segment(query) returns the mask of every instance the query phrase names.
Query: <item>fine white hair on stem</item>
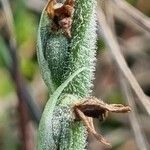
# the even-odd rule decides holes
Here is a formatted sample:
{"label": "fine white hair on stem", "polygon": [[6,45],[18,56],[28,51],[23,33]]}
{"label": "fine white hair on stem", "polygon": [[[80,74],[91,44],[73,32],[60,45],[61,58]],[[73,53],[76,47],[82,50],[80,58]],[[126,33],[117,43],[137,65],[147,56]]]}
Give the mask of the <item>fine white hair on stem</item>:
{"label": "fine white hair on stem", "polygon": [[120,48],[114,35],[113,34],[106,21],[106,19],[102,10],[101,7],[98,7],[97,10],[98,23],[99,23],[101,30],[103,34],[103,37],[105,41],[107,46],[108,46],[112,56],[115,62],[123,75],[127,80],[134,91],[137,97],[138,97],[137,101],[138,99],[144,107],[148,114],[150,115],[150,102],[148,96],[145,95],[145,94],[139,85],[137,81],[131,71],[127,65],[127,64],[120,50]]}

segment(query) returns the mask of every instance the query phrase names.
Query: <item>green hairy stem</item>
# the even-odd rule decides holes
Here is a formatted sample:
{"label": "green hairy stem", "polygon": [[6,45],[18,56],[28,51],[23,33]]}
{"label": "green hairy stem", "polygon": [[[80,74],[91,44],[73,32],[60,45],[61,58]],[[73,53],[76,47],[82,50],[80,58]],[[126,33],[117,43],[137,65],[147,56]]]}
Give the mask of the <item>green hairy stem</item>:
{"label": "green hairy stem", "polygon": [[85,71],[74,79],[67,88],[66,91],[67,92],[78,95],[80,97],[89,96],[92,85],[93,76],[93,72],[95,69],[95,62],[94,64],[95,59],[96,39],[96,28],[95,5],[96,1],[94,0],[75,0],[76,5],[75,6],[75,10],[73,20],[72,33],[72,37],[70,45],[69,61],[68,74],[71,74],[76,70],[81,67],[87,67],[90,69],[87,71]]}
{"label": "green hairy stem", "polygon": [[[59,99],[64,89],[68,86],[69,82],[73,80],[75,76],[76,76],[82,72],[82,71],[86,70],[86,68],[83,68],[79,69],[75,72],[60,86],[57,89],[53,94],[54,95],[51,95],[49,100],[48,101],[46,105],[43,113],[42,116],[39,127],[38,147],[39,150],[57,150],[58,145],[56,145],[54,140],[53,133],[53,129],[52,127],[54,122],[53,121],[52,122],[53,116],[55,120],[54,109],[58,107],[55,106],[59,106],[59,103],[61,103],[61,99]],[[71,101],[69,101],[73,103],[76,98],[77,100],[77,97]],[[65,106],[68,106],[67,102],[64,102]],[[66,123],[69,121],[65,120]],[[71,114],[68,115],[71,117]],[[60,123],[58,125],[62,123],[60,121]],[[63,114],[62,114],[63,116],[65,115]],[[57,127],[56,125],[55,127]],[[61,110],[61,107],[60,108]]]}
{"label": "green hairy stem", "polygon": [[69,39],[60,31],[55,32],[51,31],[52,21],[47,15],[44,8],[42,15],[39,27],[37,50],[37,55],[42,76],[49,90],[50,97],[47,103],[43,112],[39,127],[38,136],[38,150],[85,150],[87,147],[87,133],[86,128],[81,121],[75,121],[75,115],[73,111],[73,105],[80,101],[82,97],[89,96],[91,91],[92,85],[95,58],[96,40],[96,34],[95,7],[96,3],[95,0],[75,0],[75,11],[73,17],[72,31],[71,32],[72,37]]}

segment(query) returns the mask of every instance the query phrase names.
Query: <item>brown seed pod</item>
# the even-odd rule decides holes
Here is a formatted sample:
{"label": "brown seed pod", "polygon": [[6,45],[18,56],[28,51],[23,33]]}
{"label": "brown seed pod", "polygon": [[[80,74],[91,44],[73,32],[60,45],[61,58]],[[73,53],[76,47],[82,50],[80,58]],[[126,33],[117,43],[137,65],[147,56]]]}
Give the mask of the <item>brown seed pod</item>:
{"label": "brown seed pod", "polygon": [[74,8],[74,0],[66,0],[64,4],[60,3],[56,3],[58,2],[55,0],[50,0],[47,6],[46,10],[47,14],[49,17],[49,18],[53,20],[52,30],[56,31],[60,29],[62,29],[67,36],[71,37],[71,31],[72,19]]}
{"label": "brown seed pod", "polygon": [[94,127],[93,122],[93,118],[97,118],[101,120],[99,121],[103,121],[107,116],[109,111],[110,112],[121,113],[126,113],[131,111],[131,108],[129,106],[125,106],[121,104],[108,104],[102,101],[103,100],[98,100],[97,98],[93,97],[88,97],[85,99],[83,99],[83,101],[79,103],[74,106],[74,111],[76,115],[76,120],[82,120],[87,128],[88,132],[93,134],[97,140],[104,144],[108,146],[111,146],[109,142],[100,134],[97,133]]}

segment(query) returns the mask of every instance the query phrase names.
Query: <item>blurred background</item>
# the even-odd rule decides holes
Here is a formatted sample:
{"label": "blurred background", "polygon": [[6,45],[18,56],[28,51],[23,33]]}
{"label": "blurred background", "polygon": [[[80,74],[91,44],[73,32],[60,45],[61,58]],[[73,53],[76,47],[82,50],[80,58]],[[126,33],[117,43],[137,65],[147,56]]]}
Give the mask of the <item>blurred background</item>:
{"label": "blurred background", "polygon": [[[36,42],[38,26],[40,15],[46,1],[42,0],[0,0],[0,150],[33,150],[35,149],[38,124],[40,119],[41,113],[46,102],[48,94],[47,89],[41,77],[37,61],[36,52]],[[95,120],[96,129],[112,143],[114,150],[150,150],[150,118],[143,107],[132,89],[126,83],[112,57],[108,47],[109,43],[103,36],[102,27],[98,24],[97,60],[95,77],[93,94],[109,103],[117,103],[130,104],[133,110],[130,114],[111,114],[104,123],[99,124],[98,120]],[[120,49],[129,67],[133,73],[136,79],[146,95],[150,97],[150,21],[148,17],[150,16],[150,0],[128,0],[127,2],[133,6],[123,3],[125,5],[121,5],[115,0],[104,0],[99,7],[103,9],[107,23],[113,34],[117,40]],[[91,136],[89,136],[89,149],[93,150],[106,149]]]}

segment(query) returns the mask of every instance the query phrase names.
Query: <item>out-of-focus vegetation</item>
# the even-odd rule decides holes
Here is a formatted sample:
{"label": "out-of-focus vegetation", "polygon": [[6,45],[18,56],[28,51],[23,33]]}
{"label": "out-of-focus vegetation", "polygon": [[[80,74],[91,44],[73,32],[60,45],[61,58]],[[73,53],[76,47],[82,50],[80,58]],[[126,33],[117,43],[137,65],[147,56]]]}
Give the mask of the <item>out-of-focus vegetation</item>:
{"label": "out-of-focus vegetation", "polygon": [[[38,13],[34,12],[34,10],[30,10],[26,5],[23,0],[12,0],[14,1],[10,1],[12,10],[13,10],[14,23],[15,31],[17,42],[17,52],[19,57],[20,63],[20,69],[23,75],[28,82],[29,86],[31,86],[31,89],[36,84],[37,77],[39,73],[36,57],[36,43],[37,29],[39,20],[40,12]],[[0,38],[0,77],[1,75],[0,84],[0,149],[5,150],[13,150],[22,149],[21,146],[21,138],[19,132],[19,125],[17,117],[17,98],[15,93],[14,84],[11,79],[10,75],[7,69],[6,68],[5,64],[11,64],[11,59],[9,54],[8,53],[7,48],[1,36]],[[1,13],[0,17],[0,22],[4,21]],[[32,89],[30,93],[34,95],[34,91]],[[0,24],[0,28],[1,30],[1,26],[4,23]],[[2,9],[0,9],[0,11],[2,14]],[[38,85],[36,86],[40,86],[42,85]]]}
{"label": "out-of-focus vegetation", "polygon": [[[28,1],[22,0],[10,0],[11,6],[13,12],[15,32],[17,41],[17,52],[19,57],[20,65],[20,69],[28,84],[31,90],[30,91],[32,95],[41,108],[46,103],[42,100],[47,96],[46,94],[44,85],[40,75],[36,57],[36,40],[39,20],[41,11],[34,10],[34,7],[29,7]],[[14,84],[11,79],[8,71],[5,66],[10,64],[11,59],[8,53],[7,48],[5,44],[0,34],[0,150],[17,150],[21,149],[21,140],[19,132],[19,127],[17,109],[17,98],[15,93]],[[150,82],[149,78],[150,72],[150,43],[146,36],[142,33],[131,28],[127,26],[122,23],[116,21],[116,30],[119,34],[119,38],[123,45],[127,48],[122,50],[127,60],[127,61],[136,77],[139,82],[147,94],[150,95]],[[106,49],[104,41],[100,38],[98,42],[97,67],[96,76],[94,91],[94,95],[106,99],[110,103],[125,103],[119,87],[118,78],[116,71],[112,63]],[[125,150],[129,149],[133,150],[137,149],[133,136],[130,132],[130,128],[129,121],[127,115],[123,118],[113,115],[102,125],[101,130],[110,139],[114,146],[113,149],[116,150]],[[145,14],[150,15],[150,0],[126,0],[130,3]],[[140,112],[141,120],[146,123],[142,126],[149,140],[150,138],[150,129],[147,124],[150,124],[150,120]],[[95,142],[91,136],[90,138],[89,138],[91,142],[90,147],[96,150],[96,147],[99,147],[99,144]],[[0,30],[2,30],[2,27],[5,20],[2,16],[2,9],[0,6]],[[32,128],[35,137],[37,128],[33,123]],[[39,5],[38,1],[42,0],[35,0],[35,5]],[[36,6],[40,9],[42,7]],[[35,141],[36,137],[32,140]]]}

